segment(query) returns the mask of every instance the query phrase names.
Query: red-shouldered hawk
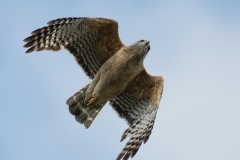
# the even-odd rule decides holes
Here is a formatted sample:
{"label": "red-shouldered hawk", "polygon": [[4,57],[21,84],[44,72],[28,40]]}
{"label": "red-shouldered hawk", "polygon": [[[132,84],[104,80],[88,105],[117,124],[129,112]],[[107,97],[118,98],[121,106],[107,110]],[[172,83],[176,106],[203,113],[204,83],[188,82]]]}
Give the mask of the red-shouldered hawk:
{"label": "red-shouldered hawk", "polygon": [[143,142],[146,143],[151,133],[154,123],[162,93],[164,80],[161,76],[152,76],[147,73],[143,65],[143,61],[145,57],[150,49],[149,41],[143,40],[138,41],[127,47],[121,42],[118,33],[118,23],[114,20],[102,18],[63,18],[48,22],[48,26],[36,30],[31,33],[33,35],[23,40],[28,43],[23,46],[29,48],[25,53],[29,53],[34,51],[49,50],[58,51],[63,47],[69,51],[75,58],[77,62],[93,81],[67,100],[71,114],[75,115],[76,120],[87,128],[89,127],[108,100],[120,117],[125,119],[129,126],[122,135],[121,142],[127,137],[131,137],[125,146],[118,156],[116,160],[127,159],[134,156]]}

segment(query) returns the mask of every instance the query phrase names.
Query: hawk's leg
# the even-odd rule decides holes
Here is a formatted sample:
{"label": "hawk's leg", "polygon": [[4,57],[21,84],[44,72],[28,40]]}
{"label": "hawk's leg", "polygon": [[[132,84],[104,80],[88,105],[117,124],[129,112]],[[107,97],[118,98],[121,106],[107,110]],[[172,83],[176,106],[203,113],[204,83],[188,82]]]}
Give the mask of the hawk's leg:
{"label": "hawk's leg", "polygon": [[[94,102],[98,99],[93,100],[95,101],[92,100],[90,99],[93,99],[96,97],[92,97],[94,96],[92,95],[96,86],[98,83],[100,79],[100,74],[98,71],[97,73],[93,79],[93,80],[90,84],[88,88],[87,87],[86,96],[84,102],[84,103],[88,105],[93,104],[93,102]],[[90,100],[92,101],[90,102],[92,103],[89,103]]]}

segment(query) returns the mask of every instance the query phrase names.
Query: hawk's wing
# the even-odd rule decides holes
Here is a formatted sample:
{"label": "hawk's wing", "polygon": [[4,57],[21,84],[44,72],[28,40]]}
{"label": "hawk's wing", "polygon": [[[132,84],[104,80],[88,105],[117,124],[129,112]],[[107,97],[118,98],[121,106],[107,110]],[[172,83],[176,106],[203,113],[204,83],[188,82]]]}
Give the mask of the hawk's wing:
{"label": "hawk's wing", "polygon": [[154,123],[158,108],[159,103],[162,95],[163,89],[163,85],[164,81],[162,77],[158,77],[150,76],[144,69],[130,84],[123,93],[119,95],[114,99],[109,102],[117,112],[121,118],[124,118],[128,122],[129,128],[126,129],[122,136],[121,141],[123,141],[127,137],[131,137],[117,158],[117,160],[123,159],[127,159],[131,156],[132,158],[137,152],[142,143],[142,142],[146,143],[151,133]]}
{"label": "hawk's wing", "polygon": [[32,32],[33,35],[24,39],[24,41],[28,43],[23,46],[29,48],[26,53],[34,52],[32,51],[51,50],[56,51],[60,50],[62,46],[68,50],[75,58],[78,63],[89,77],[93,78],[104,62],[118,51],[120,48],[125,47],[121,41],[118,34],[118,23],[114,20],[102,18],[61,18],[63,19],[58,19],[48,22],[48,26],[38,29]]}

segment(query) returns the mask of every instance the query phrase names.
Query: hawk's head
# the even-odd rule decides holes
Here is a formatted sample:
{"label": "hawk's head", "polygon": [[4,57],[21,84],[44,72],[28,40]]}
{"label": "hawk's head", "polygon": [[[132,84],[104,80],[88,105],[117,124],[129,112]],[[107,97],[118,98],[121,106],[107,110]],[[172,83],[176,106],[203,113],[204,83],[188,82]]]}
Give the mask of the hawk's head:
{"label": "hawk's head", "polygon": [[142,40],[139,41],[135,42],[140,46],[142,46],[142,47],[145,51],[147,54],[150,49],[150,41]]}
{"label": "hawk's head", "polygon": [[126,46],[125,52],[137,61],[143,61],[145,57],[150,49],[150,41],[143,40],[139,40],[141,41],[138,41],[127,47]]}

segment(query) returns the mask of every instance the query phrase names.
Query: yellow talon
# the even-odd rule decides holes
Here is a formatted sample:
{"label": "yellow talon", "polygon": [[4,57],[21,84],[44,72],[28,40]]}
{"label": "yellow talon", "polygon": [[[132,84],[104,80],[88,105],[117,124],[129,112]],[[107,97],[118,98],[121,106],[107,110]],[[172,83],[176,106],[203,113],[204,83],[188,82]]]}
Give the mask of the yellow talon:
{"label": "yellow talon", "polygon": [[93,94],[90,94],[85,101],[85,103],[89,101],[91,99],[92,95]]}
{"label": "yellow talon", "polygon": [[93,97],[89,99],[87,103],[88,106],[94,103],[94,102],[98,99]]}

